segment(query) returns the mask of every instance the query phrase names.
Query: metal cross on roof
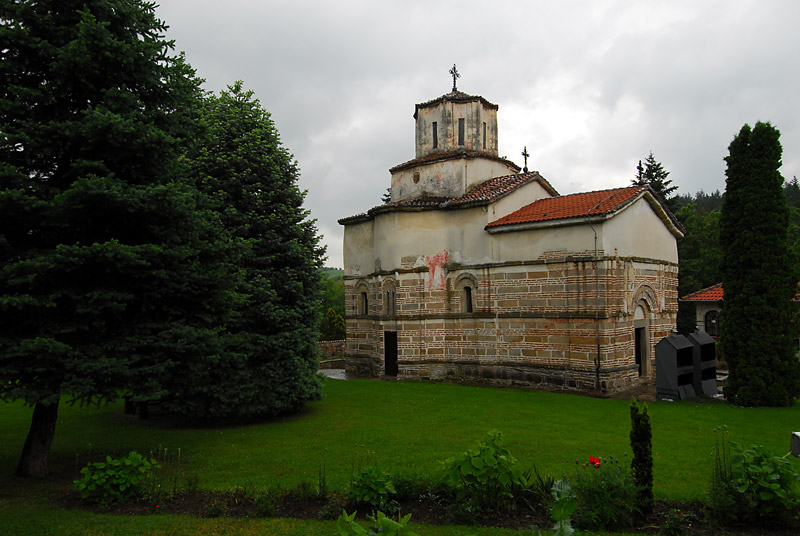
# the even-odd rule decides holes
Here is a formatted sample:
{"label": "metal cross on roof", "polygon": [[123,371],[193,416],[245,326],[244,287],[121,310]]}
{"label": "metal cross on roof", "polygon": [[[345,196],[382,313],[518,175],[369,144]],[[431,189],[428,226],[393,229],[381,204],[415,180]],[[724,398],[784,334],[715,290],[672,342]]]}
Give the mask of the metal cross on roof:
{"label": "metal cross on roof", "polygon": [[523,172],[526,173],[528,172],[527,161],[527,160],[530,155],[527,151],[527,147],[525,145],[523,152],[521,153],[524,158],[524,165]]}
{"label": "metal cross on roof", "polygon": [[457,78],[459,78],[462,76],[458,73],[455,63],[452,68],[448,71],[453,78],[453,87],[452,91],[455,92],[457,91],[456,82]]}

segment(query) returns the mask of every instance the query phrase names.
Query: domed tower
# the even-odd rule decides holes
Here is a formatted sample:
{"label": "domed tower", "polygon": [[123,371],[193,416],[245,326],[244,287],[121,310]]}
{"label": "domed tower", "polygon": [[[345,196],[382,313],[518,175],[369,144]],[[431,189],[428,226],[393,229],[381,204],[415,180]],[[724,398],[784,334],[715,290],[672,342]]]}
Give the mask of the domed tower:
{"label": "domed tower", "polygon": [[455,80],[459,74],[453,69],[454,84],[452,91],[436,99],[416,105],[414,116],[416,123],[416,155],[414,159],[390,169],[391,177],[391,202],[419,197],[459,197],[478,184],[493,177],[518,173],[520,168],[512,162],[498,156],[497,106],[480,96],[469,95],[457,90]]}

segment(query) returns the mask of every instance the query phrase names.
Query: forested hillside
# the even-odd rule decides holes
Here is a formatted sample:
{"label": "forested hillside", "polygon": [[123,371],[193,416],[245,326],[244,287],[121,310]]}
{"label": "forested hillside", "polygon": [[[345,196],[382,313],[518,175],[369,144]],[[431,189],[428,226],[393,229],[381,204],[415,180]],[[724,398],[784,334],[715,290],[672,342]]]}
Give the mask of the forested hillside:
{"label": "forested hillside", "polygon": [[[721,282],[721,266],[722,252],[719,240],[719,219],[724,195],[718,190],[708,194],[701,190],[694,195],[684,194],[676,196],[678,209],[676,215],[686,230],[686,235],[678,244],[680,264],[679,281],[679,297]],[[800,259],[800,184],[796,176],[784,184],[784,190],[789,206],[790,215],[789,224],[789,245],[796,259]],[[691,332],[695,326],[695,309],[692,303],[679,303],[678,328],[681,333]]]}

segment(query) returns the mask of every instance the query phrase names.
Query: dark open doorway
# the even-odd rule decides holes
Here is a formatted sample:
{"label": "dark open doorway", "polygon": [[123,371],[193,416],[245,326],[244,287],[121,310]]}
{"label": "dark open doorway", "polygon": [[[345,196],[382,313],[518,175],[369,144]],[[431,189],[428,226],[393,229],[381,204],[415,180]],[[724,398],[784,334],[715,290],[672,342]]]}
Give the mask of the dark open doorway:
{"label": "dark open doorway", "polygon": [[397,359],[398,355],[397,336],[397,331],[384,331],[385,359],[385,376],[397,376],[398,372],[398,363]]}
{"label": "dark open doorway", "polygon": [[644,352],[645,334],[645,328],[635,328],[635,362],[638,368],[638,375],[641,376],[643,375],[643,369],[642,365]]}

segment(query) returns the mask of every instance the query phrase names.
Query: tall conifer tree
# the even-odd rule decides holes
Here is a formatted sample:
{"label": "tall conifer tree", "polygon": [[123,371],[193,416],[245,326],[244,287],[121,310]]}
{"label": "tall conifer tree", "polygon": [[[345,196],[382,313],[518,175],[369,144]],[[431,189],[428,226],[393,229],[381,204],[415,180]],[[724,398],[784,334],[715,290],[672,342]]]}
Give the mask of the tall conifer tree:
{"label": "tall conifer tree", "polygon": [[638,186],[649,185],[662,199],[671,211],[675,212],[677,209],[678,198],[672,194],[679,188],[671,185],[672,181],[668,178],[669,172],[664,169],[661,163],[656,160],[652,151],[645,160],[644,167],[640,159],[637,168],[637,174],[636,178],[632,180],[632,184]]}
{"label": "tall conifer tree", "polygon": [[204,102],[201,119],[207,130],[190,157],[198,187],[208,195],[221,223],[239,246],[237,289],[242,299],[237,303],[235,317],[228,323],[225,350],[221,355],[192,361],[172,385],[174,398],[165,402],[167,408],[197,417],[242,420],[291,411],[321,396],[321,385],[317,376],[317,347],[323,249],[320,245],[315,223],[303,206],[305,193],[298,188],[299,170],[291,154],[282,146],[277,128],[252,92],[244,90],[241,82],[237,82],[218,96],[208,95]]}
{"label": "tall conifer tree", "polygon": [[728,148],[726,189],[720,221],[720,239],[723,251],[722,280],[725,289],[722,334],[722,351],[731,371],[723,393],[731,403],[748,406],[783,406],[792,404],[800,392],[800,364],[796,356],[795,332],[797,307],[794,301],[799,275],[797,261],[789,251],[787,240],[788,212],[786,200],[782,190],[783,180],[779,172],[782,149],[779,140],[780,132],[768,123],[759,122],[752,128],[745,124]]}
{"label": "tall conifer tree", "polygon": [[183,141],[194,137],[192,114],[199,109],[199,82],[180,56],[170,55],[171,43],[162,37],[166,27],[154,16],[155,4],[139,0],[35,0],[0,3],[0,281],[0,398],[23,400],[34,407],[31,427],[17,471],[20,476],[45,474],[61,396],[87,404],[112,399],[127,389],[142,401],[166,395],[162,381],[174,373],[177,364],[207,353],[216,354],[217,334],[227,320],[230,299],[228,270],[220,262],[226,241],[197,207],[198,192],[181,181],[186,172],[178,156],[184,151]]}

